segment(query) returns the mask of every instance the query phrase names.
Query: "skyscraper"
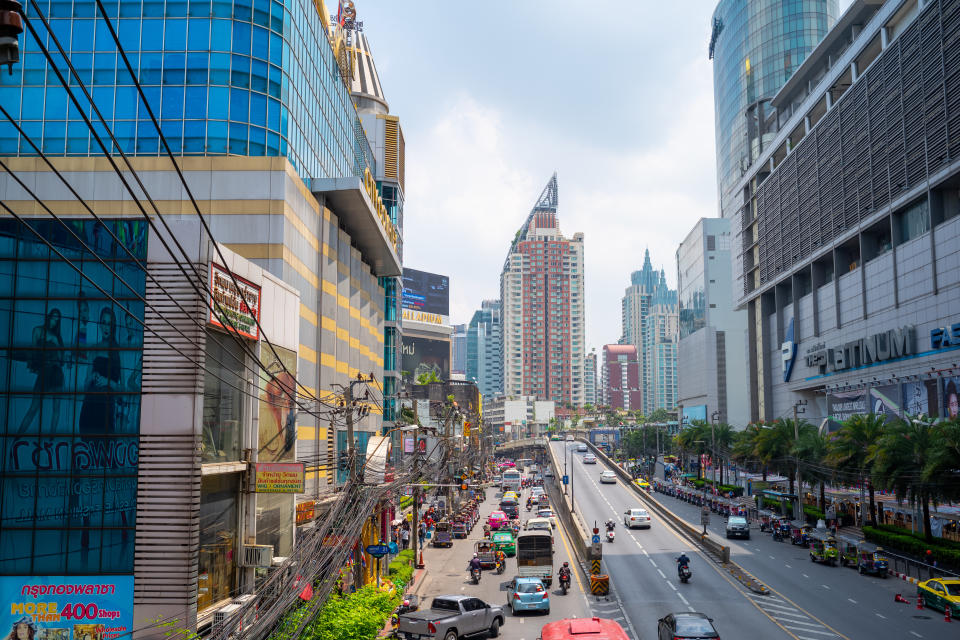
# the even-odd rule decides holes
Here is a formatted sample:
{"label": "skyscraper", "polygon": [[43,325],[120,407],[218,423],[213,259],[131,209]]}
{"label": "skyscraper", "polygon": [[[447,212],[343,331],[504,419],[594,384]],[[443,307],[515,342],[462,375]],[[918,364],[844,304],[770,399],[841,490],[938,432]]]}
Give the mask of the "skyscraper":
{"label": "skyscraper", "polygon": [[465,375],[466,371],[467,351],[467,324],[459,324],[453,326],[453,332],[451,336],[451,375]]}
{"label": "skyscraper", "polygon": [[661,270],[658,283],[650,297],[648,313],[644,320],[643,343],[642,347],[644,412],[648,415],[657,409],[672,409],[676,406],[677,396],[677,378],[676,374],[678,317],[677,300],[677,291],[669,289],[666,283],[664,271]]}
{"label": "skyscraper", "polygon": [[583,372],[585,354],[583,258],[583,233],[576,233],[571,239],[562,236],[557,216],[558,201],[557,178],[554,173],[512,242],[501,275],[501,299],[503,303],[503,320],[504,394],[523,395],[552,400],[559,404],[583,405],[584,399]]}
{"label": "skyscraper", "polygon": [[770,100],[832,26],[838,15],[838,0],[807,0],[788,2],[777,0],[720,0],[713,15],[709,54],[714,66],[715,121],[718,186],[721,216],[730,216],[736,204],[735,185],[776,135],[777,113],[770,105]]}
{"label": "skyscraper", "polygon": [[[603,353],[601,375],[602,404],[614,409],[637,410],[643,409],[639,354],[637,347],[629,344],[609,344],[603,346]],[[591,354],[595,359],[596,353]]]}
{"label": "skyscraper", "polygon": [[502,321],[500,300],[484,300],[480,309],[475,312],[469,324],[466,334],[466,380],[475,382],[483,395],[487,397],[502,394],[503,390]]}
{"label": "skyscraper", "polygon": [[584,403],[596,406],[598,402],[597,385],[597,355],[595,349],[585,356],[584,367]]}

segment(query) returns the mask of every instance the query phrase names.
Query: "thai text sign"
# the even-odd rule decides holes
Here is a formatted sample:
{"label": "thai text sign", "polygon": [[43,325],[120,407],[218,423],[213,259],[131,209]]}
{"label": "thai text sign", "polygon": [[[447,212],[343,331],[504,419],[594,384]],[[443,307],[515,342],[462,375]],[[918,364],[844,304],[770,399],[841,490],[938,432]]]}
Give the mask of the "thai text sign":
{"label": "thai text sign", "polygon": [[256,340],[259,336],[258,322],[260,315],[260,287],[241,278],[233,276],[225,269],[211,262],[210,277],[211,305],[209,323],[227,330],[235,330],[239,335]]}
{"label": "thai text sign", "polygon": [[298,503],[296,506],[296,524],[300,525],[314,520],[315,514],[315,501],[311,500]]}
{"label": "thai text sign", "polygon": [[254,463],[253,475],[254,475],[253,489],[255,493],[304,493],[305,472],[304,463]]}
{"label": "thai text sign", "polygon": [[0,629],[10,629],[11,638],[39,638],[59,640],[83,639],[87,637],[108,640],[130,637],[133,627],[133,607],[134,575],[103,575],[95,576],[0,576]]}

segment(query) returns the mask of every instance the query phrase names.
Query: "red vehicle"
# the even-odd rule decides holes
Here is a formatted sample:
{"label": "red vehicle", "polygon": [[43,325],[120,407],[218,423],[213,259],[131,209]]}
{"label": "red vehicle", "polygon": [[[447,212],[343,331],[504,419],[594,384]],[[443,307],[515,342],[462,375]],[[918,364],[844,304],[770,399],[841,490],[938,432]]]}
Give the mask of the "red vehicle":
{"label": "red vehicle", "polygon": [[617,622],[607,619],[595,617],[591,618],[569,618],[545,624],[542,628],[540,636],[541,640],[629,640],[629,636]]}

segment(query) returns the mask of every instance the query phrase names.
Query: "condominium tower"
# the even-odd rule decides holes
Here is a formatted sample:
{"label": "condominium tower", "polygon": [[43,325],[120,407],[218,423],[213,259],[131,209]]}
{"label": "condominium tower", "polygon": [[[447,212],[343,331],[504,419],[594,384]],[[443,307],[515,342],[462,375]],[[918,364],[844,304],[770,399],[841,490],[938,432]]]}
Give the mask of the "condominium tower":
{"label": "condominium tower", "polygon": [[560,231],[557,213],[558,202],[557,179],[554,173],[512,242],[501,275],[501,297],[503,305],[504,394],[523,395],[552,400],[559,404],[583,405],[584,400],[584,318],[583,233],[577,233],[571,238],[564,237]]}
{"label": "condominium tower", "polygon": [[466,379],[476,383],[484,398],[503,393],[502,319],[501,314],[501,305],[499,300],[484,300],[480,309],[475,312],[466,330]]}

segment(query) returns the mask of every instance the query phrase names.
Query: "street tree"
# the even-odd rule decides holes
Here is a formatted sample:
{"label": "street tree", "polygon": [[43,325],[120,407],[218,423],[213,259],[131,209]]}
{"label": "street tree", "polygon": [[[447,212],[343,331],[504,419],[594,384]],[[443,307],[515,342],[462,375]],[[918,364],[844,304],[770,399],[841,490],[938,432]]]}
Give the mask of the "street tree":
{"label": "street tree", "polygon": [[839,430],[833,434],[830,440],[826,460],[827,464],[850,475],[856,474],[857,479],[867,485],[869,499],[869,515],[868,522],[872,525],[876,525],[875,488],[871,472],[875,451],[875,447],[885,433],[887,420],[886,415],[871,414],[854,415],[843,422]]}

